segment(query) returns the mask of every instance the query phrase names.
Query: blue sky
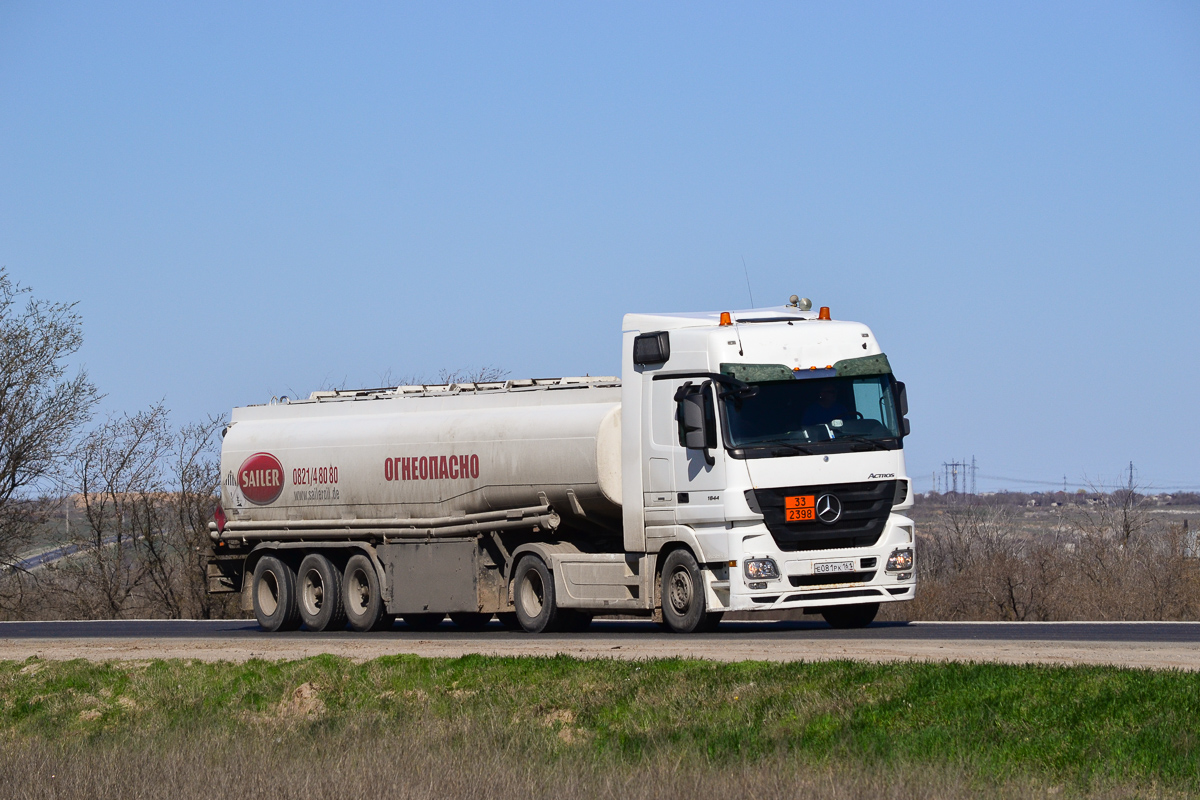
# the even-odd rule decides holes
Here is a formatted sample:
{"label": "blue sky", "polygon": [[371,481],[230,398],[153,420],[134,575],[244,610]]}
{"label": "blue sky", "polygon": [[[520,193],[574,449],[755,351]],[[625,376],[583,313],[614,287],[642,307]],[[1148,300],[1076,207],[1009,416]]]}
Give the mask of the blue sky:
{"label": "blue sky", "polygon": [[[0,264],[46,299],[79,301],[87,343],[80,359],[106,394],[105,410],[133,410],[165,398],[177,422],[331,384],[374,385],[383,374],[435,376],[439,369],[497,365],[515,377],[618,372],[620,317],[627,311],[716,310],[749,306],[743,257],[757,305],[778,305],[794,292],[873,327],[911,395],[909,466],[921,489],[942,460],[976,455],[983,475],[1050,481],[1115,480],[1130,459],[1147,485],[1200,487],[1197,344],[1200,340],[1200,6],[1184,3],[823,3],[55,4],[0,2]],[[1039,487],[982,478],[979,487]]]}

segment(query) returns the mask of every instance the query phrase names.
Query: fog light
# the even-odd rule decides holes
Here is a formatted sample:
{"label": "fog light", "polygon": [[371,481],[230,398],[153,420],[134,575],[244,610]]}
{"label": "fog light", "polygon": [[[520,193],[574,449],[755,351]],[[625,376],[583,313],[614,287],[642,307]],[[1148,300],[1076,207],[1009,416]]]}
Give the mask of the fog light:
{"label": "fog light", "polygon": [[767,588],[767,584],[764,582],[753,582],[748,584],[748,588],[752,590],[758,590]]}
{"label": "fog light", "polygon": [[760,559],[749,559],[744,562],[744,573],[746,578],[750,580],[773,580],[779,578],[779,571],[776,563],[773,559],[767,558]]}
{"label": "fog light", "polygon": [[914,556],[911,548],[894,550],[888,558],[886,568],[887,571],[907,571],[912,569]]}

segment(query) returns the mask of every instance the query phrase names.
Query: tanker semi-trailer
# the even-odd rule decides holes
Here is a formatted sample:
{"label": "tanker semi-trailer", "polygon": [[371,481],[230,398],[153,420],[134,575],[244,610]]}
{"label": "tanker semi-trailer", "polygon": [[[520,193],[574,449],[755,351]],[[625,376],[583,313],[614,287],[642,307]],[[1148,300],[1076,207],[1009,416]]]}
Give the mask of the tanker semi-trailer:
{"label": "tanker semi-trailer", "polygon": [[222,441],[220,502],[211,525],[210,592],[236,592],[266,631],[389,628],[398,615],[416,629],[437,626],[447,616],[463,629],[481,628],[496,615],[505,626],[533,632],[582,629],[598,614],[648,615],[681,633],[714,628],[727,611],[820,613],[835,627],[864,627],[883,603],[912,599],[915,589],[913,521],[902,514],[913,504],[902,453],[908,429],[906,393],[867,325],[837,320],[794,297],[788,306],[733,312],[624,316],[621,375],[314,392],[309,398],[234,409]]}

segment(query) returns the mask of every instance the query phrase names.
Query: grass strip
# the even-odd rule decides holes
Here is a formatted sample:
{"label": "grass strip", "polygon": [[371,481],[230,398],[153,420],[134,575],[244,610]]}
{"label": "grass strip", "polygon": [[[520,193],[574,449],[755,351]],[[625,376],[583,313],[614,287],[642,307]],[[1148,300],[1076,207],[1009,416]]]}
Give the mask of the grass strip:
{"label": "grass strip", "polygon": [[330,655],[289,662],[214,663],[194,661],[94,662],[0,662],[0,736],[5,741],[67,742],[83,748],[174,737],[307,743],[351,737],[367,743],[387,730],[417,737],[432,730],[446,746],[505,753],[527,764],[549,768],[565,759],[624,767],[665,762],[741,769],[754,763],[857,764],[883,772],[950,767],[985,783],[1035,779],[1085,793],[1113,786],[1153,787],[1185,793],[1200,791],[1200,674],[1179,672],[1036,665],[826,662],[813,663],[717,662],[679,659],[624,661],[469,656],[452,660],[397,656],[359,663]]}

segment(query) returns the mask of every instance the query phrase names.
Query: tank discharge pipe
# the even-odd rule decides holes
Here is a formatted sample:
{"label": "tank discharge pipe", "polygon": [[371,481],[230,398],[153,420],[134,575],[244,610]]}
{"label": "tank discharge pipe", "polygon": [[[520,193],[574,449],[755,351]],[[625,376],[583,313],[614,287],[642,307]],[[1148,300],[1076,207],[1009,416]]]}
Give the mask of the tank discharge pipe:
{"label": "tank discharge pipe", "polygon": [[548,505],[469,514],[451,517],[423,518],[310,520],[227,521],[223,532],[219,531],[215,522],[209,522],[209,535],[215,542],[224,538],[247,539],[297,539],[312,538],[313,534],[347,536],[383,536],[385,543],[389,539],[417,539],[460,536],[491,531],[523,529],[537,529],[556,530],[561,522],[561,517]]}

